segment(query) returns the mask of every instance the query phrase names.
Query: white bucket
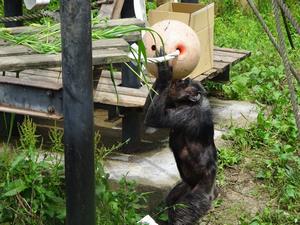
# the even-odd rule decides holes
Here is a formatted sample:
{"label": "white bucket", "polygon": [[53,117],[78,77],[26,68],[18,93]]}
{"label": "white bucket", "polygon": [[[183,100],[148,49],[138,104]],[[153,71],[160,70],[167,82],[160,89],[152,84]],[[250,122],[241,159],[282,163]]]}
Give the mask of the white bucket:
{"label": "white bucket", "polygon": [[30,10],[36,8],[42,7],[50,3],[50,0],[24,0],[24,1],[26,8]]}

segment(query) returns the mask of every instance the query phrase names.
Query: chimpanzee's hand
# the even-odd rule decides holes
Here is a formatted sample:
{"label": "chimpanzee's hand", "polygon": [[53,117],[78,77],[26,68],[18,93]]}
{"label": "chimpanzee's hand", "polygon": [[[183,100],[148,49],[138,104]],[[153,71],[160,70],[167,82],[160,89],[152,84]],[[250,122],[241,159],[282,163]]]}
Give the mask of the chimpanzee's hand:
{"label": "chimpanzee's hand", "polygon": [[[166,82],[170,81],[172,79],[173,71],[171,66],[169,66],[169,62],[167,61],[163,61],[165,62],[157,63],[158,71],[158,77],[162,80]],[[165,51],[163,47],[161,47],[159,52],[157,51],[156,50],[156,55],[157,57],[164,56],[166,55]]]}

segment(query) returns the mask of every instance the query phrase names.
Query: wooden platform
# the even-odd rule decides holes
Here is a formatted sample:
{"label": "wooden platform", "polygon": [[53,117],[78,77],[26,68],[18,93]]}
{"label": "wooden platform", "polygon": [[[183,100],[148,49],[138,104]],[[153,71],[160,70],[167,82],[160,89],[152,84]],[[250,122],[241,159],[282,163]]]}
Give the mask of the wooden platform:
{"label": "wooden platform", "polygon": [[[143,107],[144,103],[149,91],[147,87],[143,86],[138,89],[130,88],[121,86],[121,73],[116,71],[113,75],[117,89],[117,93],[111,79],[110,73],[107,71],[103,71],[100,80],[95,80],[94,98],[94,102],[110,105],[117,105],[123,107]],[[210,70],[196,77],[195,80],[201,81],[214,78],[219,75],[222,75],[223,72],[230,69],[230,67],[249,56],[251,52],[224,48],[216,48],[214,50],[214,67]],[[54,68],[25,70],[18,73],[19,79],[33,83],[38,82],[46,82],[50,84],[62,84],[62,76],[60,67],[56,67]],[[113,46],[118,46],[122,48],[127,45],[122,46],[122,40],[117,39],[110,43]],[[5,75],[9,77],[16,77],[16,72],[6,72]],[[98,46],[102,46],[108,43],[104,40],[96,42]],[[99,56],[100,57],[96,59],[100,61],[103,59]],[[3,62],[4,61],[0,61],[0,69]],[[118,59],[117,58],[110,57],[114,60]],[[154,79],[149,78],[153,83]],[[20,58],[18,56],[14,56],[14,58]],[[17,68],[21,68],[21,63]],[[118,56],[120,60],[123,57]],[[32,65],[35,67],[38,63]],[[0,56],[2,51],[0,49]],[[115,50],[111,52],[116,52]],[[31,60],[32,58],[26,60]]]}
{"label": "wooden platform", "polygon": [[225,70],[230,70],[230,67],[250,56],[251,52],[243,50],[241,50],[226,48],[214,47],[213,58],[213,68],[209,70],[195,78],[197,80],[201,81],[207,79],[212,79],[218,76],[223,75],[221,74],[227,71]]}
{"label": "wooden platform", "polygon": [[[61,62],[61,54],[38,54],[34,52],[28,47],[12,45],[3,40],[0,40],[0,71],[18,71],[16,72],[3,72],[3,78],[1,82],[11,83],[16,83],[16,80],[9,80],[13,77],[17,77],[20,85],[24,86],[31,84],[37,86],[42,83],[46,83],[50,86],[62,85]],[[114,105],[131,108],[143,107],[147,95],[149,91],[147,87],[136,88],[124,87],[128,84],[121,86],[122,75],[118,72],[114,72],[114,79],[117,86],[117,93],[114,87],[109,73],[104,71],[99,81],[99,74],[95,76],[94,93],[94,99],[95,103],[99,103],[107,105]],[[115,39],[93,41],[93,65],[103,65],[113,63],[115,64],[129,61],[128,55],[129,49],[128,41],[138,41],[141,37],[137,32],[124,37]],[[251,52],[225,48],[214,47],[213,56],[214,63],[212,69],[194,78],[195,80],[202,81],[208,79],[215,79],[216,77],[222,80],[228,80],[230,67],[249,56]],[[94,29],[124,25],[128,25],[132,24],[140,26],[145,25],[142,21],[133,18],[129,19],[122,19],[110,20],[104,24],[97,25]],[[16,27],[14,28],[8,28],[9,32],[13,34],[21,33],[25,31],[35,33],[36,29],[28,27]],[[154,78],[148,78],[153,82]]]}
{"label": "wooden platform", "polygon": [[[63,118],[63,95],[64,91],[62,83],[61,60],[61,54],[51,55],[47,55],[37,54],[27,47],[21,46],[12,46],[6,42],[0,39],[0,71],[3,71],[0,80],[0,112],[14,113],[59,120]],[[116,72],[113,73],[114,86],[110,73],[108,71],[102,70],[106,65],[111,63],[119,65],[124,62],[130,61],[128,56],[129,48],[128,42],[135,42],[141,38],[138,32],[118,39],[100,40],[93,42],[93,60],[94,70],[93,74],[94,84],[94,99],[95,107],[99,107],[108,110],[109,119],[115,118],[118,114],[116,110],[116,106],[120,107],[122,114],[122,140],[126,141],[130,140],[130,144],[126,145],[130,151],[135,151],[131,148],[139,148],[141,139],[141,110],[144,105],[149,90],[146,86],[138,87],[139,81],[130,71]],[[209,79],[217,79],[223,81],[229,80],[230,67],[249,56],[251,52],[232,49],[222,48],[215,47],[213,53],[214,65],[212,69],[194,78],[196,80],[201,81]],[[104,26],[114,26],[122,24],[129,24],[144,25],[135,19],[123,19],[110,21]],[[23,32],[25,28],[14,28],[10,31],[13,33]],[[155,78],[149,78],[150,84],[154,82]]]}

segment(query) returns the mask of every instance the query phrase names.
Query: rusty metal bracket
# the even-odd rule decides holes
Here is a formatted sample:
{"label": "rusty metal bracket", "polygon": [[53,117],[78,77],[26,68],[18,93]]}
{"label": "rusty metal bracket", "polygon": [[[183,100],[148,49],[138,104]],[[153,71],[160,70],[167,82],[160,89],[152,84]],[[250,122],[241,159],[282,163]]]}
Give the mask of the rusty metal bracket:
{"label": "rusty metal bracket", "polygon": [[62,85],[56,83],[42,82],[38,82],[28,81],[16,78],[10,77],[0,77],[0,83],[1,87],[0,92],[0,111],[7,112],[13,112],[27,115],[50,118],[55,119],[61,119],[63,116]]}

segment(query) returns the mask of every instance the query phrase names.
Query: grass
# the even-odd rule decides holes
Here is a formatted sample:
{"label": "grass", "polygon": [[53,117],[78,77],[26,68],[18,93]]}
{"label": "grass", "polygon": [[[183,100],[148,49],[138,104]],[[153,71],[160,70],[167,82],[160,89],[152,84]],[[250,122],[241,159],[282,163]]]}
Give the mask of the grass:
{"label": "grass", "polygon": [[[64,224],[66,214],[65,207],[64,167],[62,154],[60,154],[63,150],[62,138],[64,133],[58,129],[54,128],[49,131],[49,137],[51,144],[47,152],[43,151],[42,137],[36,134],[36,125],[27,116],[21,126],[19,126],[20,138],[16,148],[6,147],[0,153],[0,224],[23,225],[57,225]],[[141,219],[146,199],[146,194],[138,193],[135,189],[135,183],[127,181],[125,176],[119,183],[119,188],[113,191],[108,181],[109,175],[104,172],[103,165],[103,159],[115,149],[119,148],[120,144],[111,148],[107,148],[101,145],[101,137],[99,133],[95,133],[95,146],[96,158],[95,162],[96,180],[96,195],[97,225],[122,225],[126,224],[130,225]]]}
{"label": "grass", "polygon": [[[232,128],[226,138],[233,142],[232,147],[233,155],[224,155],[221,150],[221,166],[229,160],[236,162],[236,158],[243,160],[246,156],[252,158],[253,163],[250,169],[255,172],[257,180],[263,183],[266,191],[270,194],[270,199],[265,209],[254,217],[245,215],[240,218],[240,224],[298,224],[300,220],[300,146],[297,137],[297,131],[290,101],[286,78],[281,61],[260,25],[250,11],[243,11],[235,5],[223,3],[223,7],[215,23],[215,42],[217,46],[251,50],[253,56],[232,68],[230,84],[208,84],[208,87],[215,88],[223,92],[223,97],[231,99],[249,100],[257,103],[261,109],[256,123],[247,128]],[[300,44],[300,38],[292,28],[293,38],[296,49],[288,48],[290,58],[299,70],[300,66],[299,54]],[[266,3],[260,7],[263,15],[271,29],[275,31],[273,17],[270,4]],[[296,18],[300,22],[300,2],[289,0],[288,3]],[[296,94],[300,96],[299,85]],[[220,176],[222,180],[222,169]]]}

